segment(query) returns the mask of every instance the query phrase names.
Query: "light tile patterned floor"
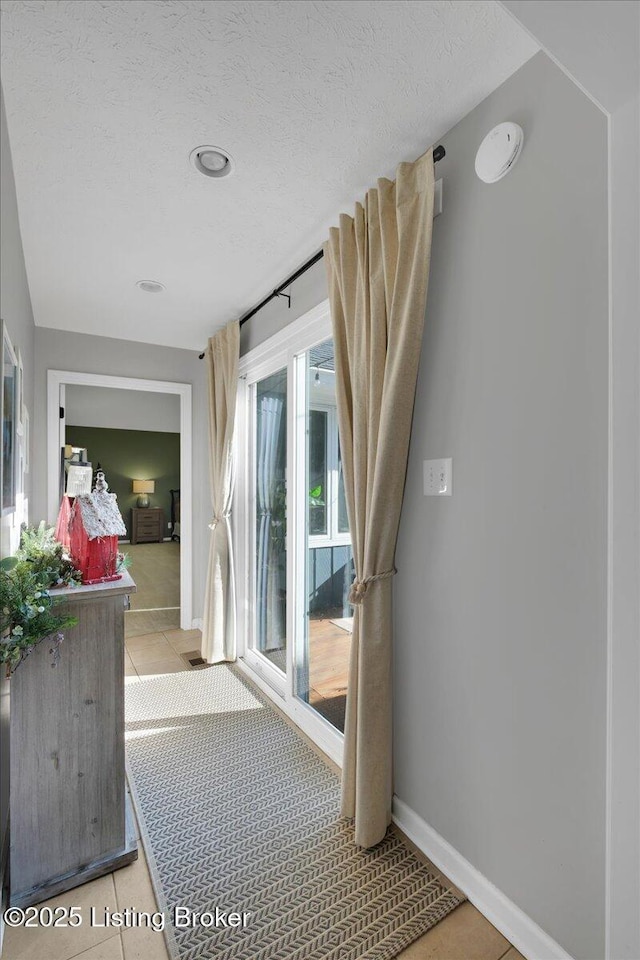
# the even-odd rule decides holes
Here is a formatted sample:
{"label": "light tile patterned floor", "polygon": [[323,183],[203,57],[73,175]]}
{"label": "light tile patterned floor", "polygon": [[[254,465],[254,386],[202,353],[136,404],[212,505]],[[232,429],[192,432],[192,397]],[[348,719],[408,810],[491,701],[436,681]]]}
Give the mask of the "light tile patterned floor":
{"label": "light tile patterned floor", "polygon": [[125,658],[125,674],[127,683],[134,682],[145,676],[181,672],[191,668],[184,654],[189,653],[199,656],[201,639],[200,631],[167,630],[153,633],[144,636],[128,637],[125,642],[126,649]]}

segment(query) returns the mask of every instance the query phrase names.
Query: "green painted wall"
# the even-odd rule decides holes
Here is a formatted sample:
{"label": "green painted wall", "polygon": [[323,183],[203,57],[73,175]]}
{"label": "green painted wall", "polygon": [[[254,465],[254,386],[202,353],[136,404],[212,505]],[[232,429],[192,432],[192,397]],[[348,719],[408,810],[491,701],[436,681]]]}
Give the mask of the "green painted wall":
{"label": "green painted wall", "polygon": [[132,494],[132,479],[151,479],[155,481],[155,493],[150,496],[150,506],[161,507],[165,513],[165,536],[171,536],[167,525],[171,516],[170,510],[171,504],[170,489],[177,489],[180,485],[180,435],[176,433],[165,433],[154,431],[141,431],[74,426],[66,426],[66,443],[86,448],[95,471],[98,461],[104,470],[110,491],[117,495],[119,507],[125,522],[129,537],[131,522],[130,508],[136,505],[137,495]]}

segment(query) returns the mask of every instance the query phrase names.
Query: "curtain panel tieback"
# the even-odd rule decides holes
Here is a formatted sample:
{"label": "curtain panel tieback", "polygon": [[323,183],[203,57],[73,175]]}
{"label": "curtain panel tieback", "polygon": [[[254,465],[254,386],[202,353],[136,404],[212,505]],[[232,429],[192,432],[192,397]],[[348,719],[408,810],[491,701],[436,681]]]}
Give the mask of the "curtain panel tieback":
{"label": "curtain panel tieback", "polygon": [[214,530],[217,525],[227,519],[231,516],[231,511],[227,511],[218,515],[214,515],[208,525],[209,529]]}
{"label": "curtain panel tieback", "polygon": [[358,605],[362,604],[367,593],[369,584],[373,582],[390,578],[394,576],[397,572],[395,567],[387,571],[360,579],[355,579],[351,585],[348,602],[353,605]]}

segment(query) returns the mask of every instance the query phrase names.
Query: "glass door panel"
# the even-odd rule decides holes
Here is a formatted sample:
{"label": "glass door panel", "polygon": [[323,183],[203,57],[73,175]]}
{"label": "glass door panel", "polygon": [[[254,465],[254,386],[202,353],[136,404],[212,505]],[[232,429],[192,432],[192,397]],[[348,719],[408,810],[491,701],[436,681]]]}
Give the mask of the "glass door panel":
{"label": "glass door panel", "polygon": [[286,672],[287,617],[286,602],[287,567],[286,530],[287,412],[287,372],[285,368],[257,382],[254,387],[255,447],[254,457],[255,469],[255,545],[254,578],[255,618],[253,634],[253,649],[264,656],[282,673]]}
{"label": "glass door panel", "polygon": [[337,421],[333,340],[328,340],[307,351],[297,369],[305,381],[297,395],[303,409],[299,412],[304,427],[298,434],[298,442],[304,444],[304,473],[299,467],[299,495],[304,498],[305,510],[297,512],[304,528],[298,532],[299,552],[304,559],[298,601],[302,608],[297,618],[295,695],[343,733],[351,636],[352,611],[347,599],[353,576],[353,565],[341,469]]}

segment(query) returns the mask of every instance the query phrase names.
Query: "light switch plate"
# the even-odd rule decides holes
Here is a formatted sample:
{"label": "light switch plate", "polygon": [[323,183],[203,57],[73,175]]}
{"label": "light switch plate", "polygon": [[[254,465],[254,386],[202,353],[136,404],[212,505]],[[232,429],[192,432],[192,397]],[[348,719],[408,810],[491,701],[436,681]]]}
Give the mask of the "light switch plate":
{"label": "light switch plate", "polygon": [[443,213],[443,182],[442,178],[435,181],[434,190],[434,209],[433,214],[434,218]]}
{"label": "light switch plate", "polygon": [[452,458],[426,460],[423,462],[424,496],[452,496]]}

